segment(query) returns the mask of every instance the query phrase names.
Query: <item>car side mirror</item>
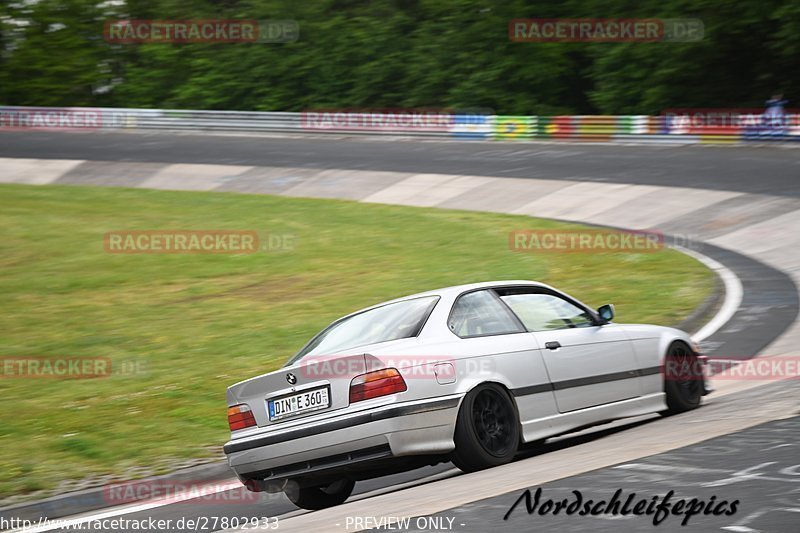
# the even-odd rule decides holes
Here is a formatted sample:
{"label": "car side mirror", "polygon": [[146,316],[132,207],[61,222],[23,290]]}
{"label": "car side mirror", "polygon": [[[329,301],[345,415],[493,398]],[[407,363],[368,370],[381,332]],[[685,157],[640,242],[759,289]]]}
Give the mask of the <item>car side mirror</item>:
{"label": "car side mirror", "polygon": [[607,304],[598,308],[597,312],[601,319],[606,322],[609,322],[614,319],[615,313],[613,304]]}

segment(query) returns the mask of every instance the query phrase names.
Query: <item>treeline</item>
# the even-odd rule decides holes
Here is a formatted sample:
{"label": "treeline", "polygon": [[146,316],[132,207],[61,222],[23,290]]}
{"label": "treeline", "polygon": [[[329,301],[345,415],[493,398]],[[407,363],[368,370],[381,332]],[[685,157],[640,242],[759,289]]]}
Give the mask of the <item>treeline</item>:
{"label": "treeline", "polygon": [[[567,0],[563,2],[472,0],[66,0],[8,1],[0,5],[0,105],[95,106],[296,111],[315,108],[488,108],[502,114],[643,114],[684,107],[760,107],[771,94],[782,91],[789,100],[800,99],[800,3],[795,0]],[[706,33],[702,41],[683,43],[513,43],[507,35],[510,18],[585,18],[701,18]],[[112,44],[103,38],[104,22],[113,19],[295,19],[300,27],[299,41],[281,44]]]}

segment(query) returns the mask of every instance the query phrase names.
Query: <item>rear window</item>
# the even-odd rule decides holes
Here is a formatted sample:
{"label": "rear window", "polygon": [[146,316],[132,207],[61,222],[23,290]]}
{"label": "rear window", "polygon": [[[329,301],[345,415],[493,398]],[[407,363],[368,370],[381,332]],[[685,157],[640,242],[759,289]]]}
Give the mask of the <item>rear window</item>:
{"label": "rear window", "polygon": [[439,299],[438,295],[401,301],[374,308],[335,322],[318,334],[299,352],[289,360],[288,364],[293,364],[309,355],[328,355],[360,346],[417,336]]}

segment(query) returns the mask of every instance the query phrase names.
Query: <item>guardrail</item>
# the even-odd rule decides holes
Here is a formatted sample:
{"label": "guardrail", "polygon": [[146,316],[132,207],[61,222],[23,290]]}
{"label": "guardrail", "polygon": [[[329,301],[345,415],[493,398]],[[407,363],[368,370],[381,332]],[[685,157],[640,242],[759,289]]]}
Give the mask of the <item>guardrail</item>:
{"label": "guardrail", "polygon": [[388,112],[310,111],[304,113],[106,108],[64,108],[0,106],[0,130],[156,130],[264,133],[382,135],[491,140],[527,140],[689,143],[734,143],[748,141],[800,141],[800,114],[785,115],[781,121],[767,120],[759,114],[743,115],[736,125],[718,126],[696,125],[690,117],[633,115],[609,116],[508,116],[463,112],[411,110]]}

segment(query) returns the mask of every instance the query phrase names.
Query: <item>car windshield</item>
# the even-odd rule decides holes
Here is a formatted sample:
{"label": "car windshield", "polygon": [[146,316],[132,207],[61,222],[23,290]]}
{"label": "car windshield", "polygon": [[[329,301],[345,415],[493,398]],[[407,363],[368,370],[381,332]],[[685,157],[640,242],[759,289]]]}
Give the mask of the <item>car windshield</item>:
{"label": "car windshield", "polygon": [[350,348],[417,336],[439,298],[438,296],[429,296],[391,303],[356,314],[333,323],[313,338],[303,349],[290,359],[287,365],[291,365],[310,355],[330,355]]}

